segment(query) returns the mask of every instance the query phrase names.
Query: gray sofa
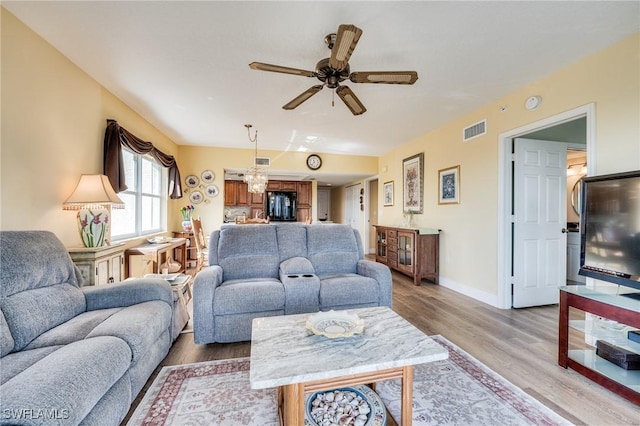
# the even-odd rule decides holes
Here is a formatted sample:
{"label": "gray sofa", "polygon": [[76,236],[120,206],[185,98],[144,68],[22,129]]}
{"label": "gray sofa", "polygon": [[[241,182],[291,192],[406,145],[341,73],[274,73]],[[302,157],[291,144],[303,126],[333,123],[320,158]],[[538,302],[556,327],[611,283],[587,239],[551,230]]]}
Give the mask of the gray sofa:
{"label": "gray sofa", "polygon": [[118,425],[128,412],[131,404],[154,370],[167,354],[172,342],[173,295],[170,286],[165,281],[143,279],[99,287],[81,287],[80,274],[72,262],[65,248],[53,233],[42,231],[2,231],[0,235],[0,395],[1,399],[0,424]]}
{"label": "gray sofa", "polygon": [[392,282],[390,270],[385,265],[364,259],[364,254],[359,233],[348,225],[329,224],[274,223],[254,225],[228,225],[211,233],[209,244],[209,266],[202,269],[195,278],[193,291],[194,315],[194,337],[197,344],[246,341],[251,339],[251,323],[254,318],[279,315],[379,306],[392,306]]}

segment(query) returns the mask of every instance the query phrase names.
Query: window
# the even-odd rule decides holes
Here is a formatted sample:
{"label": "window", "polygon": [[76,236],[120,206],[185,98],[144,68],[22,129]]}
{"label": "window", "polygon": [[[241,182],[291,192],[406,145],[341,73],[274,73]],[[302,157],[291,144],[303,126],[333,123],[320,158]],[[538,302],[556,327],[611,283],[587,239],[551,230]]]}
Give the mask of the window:
{"label": "window", "polygon": [[166,169],[149,156],[136,154],[124,148],[122,151],[125,168],[126,185],[128,189],[118,194],[125,204],[125,209],[113,209],[112,214],[111,234],[113,240],[145,235],[164,231],[166,222],[166,194],[162,188],[166,188]]}

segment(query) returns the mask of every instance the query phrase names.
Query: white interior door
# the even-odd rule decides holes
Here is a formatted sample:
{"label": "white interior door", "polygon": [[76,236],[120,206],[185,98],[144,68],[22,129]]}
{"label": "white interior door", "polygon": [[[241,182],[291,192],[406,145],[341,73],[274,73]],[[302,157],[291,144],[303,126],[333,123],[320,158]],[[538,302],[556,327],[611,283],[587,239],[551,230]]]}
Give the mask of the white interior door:
{"label": "white interior door", "polygon": [[515,151],[513,188],[514,194],[513,273],[513,308],[545,305],[558,303],[559,297],[558,287],[566,284],[566,252],[567,248],[566,229],[566,143],[523,139],[519,138],[514,141]]}
{"label": "white interior door", "polygon": [[357,184],[346,188],[345,218],[345,222],[355,229],[359,231],[361,238],[363,235],[363,213],[360,207],[360,198],[361,196],[360,191],[363,185]]}

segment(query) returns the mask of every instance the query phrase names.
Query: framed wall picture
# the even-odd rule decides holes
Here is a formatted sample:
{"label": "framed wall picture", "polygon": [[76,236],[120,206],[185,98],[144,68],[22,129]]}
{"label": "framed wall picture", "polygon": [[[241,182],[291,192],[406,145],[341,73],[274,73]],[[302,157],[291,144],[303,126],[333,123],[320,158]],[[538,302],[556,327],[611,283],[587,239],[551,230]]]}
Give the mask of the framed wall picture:
{"label": "framed wall picture", "polygon": [[388,182],[383,183],[383,206],[393,206],[394,200],[394,184],[393,180]]}
{"label": "framed wall picture", "polygon": [[456,204],[460,202],[460,165],[439,170],[439,197],[438,204]]}
{"label": "framed wall picture", "polygon": [[423,172],[424,154],[420,153],[403,160],[403,211],[421,214],[423,213]]}

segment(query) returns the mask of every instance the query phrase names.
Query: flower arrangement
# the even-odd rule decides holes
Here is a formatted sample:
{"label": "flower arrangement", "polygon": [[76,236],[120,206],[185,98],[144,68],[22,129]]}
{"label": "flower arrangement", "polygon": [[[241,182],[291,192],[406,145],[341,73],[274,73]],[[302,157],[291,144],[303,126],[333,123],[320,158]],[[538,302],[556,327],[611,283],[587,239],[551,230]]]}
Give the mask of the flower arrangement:
{"label": "flower arrangement", "polygon": [[184,222],[185,221],[190,221],[194,210],[196,208],[192,205],[188,205],[181,208],[180,211],[183,217]]}

